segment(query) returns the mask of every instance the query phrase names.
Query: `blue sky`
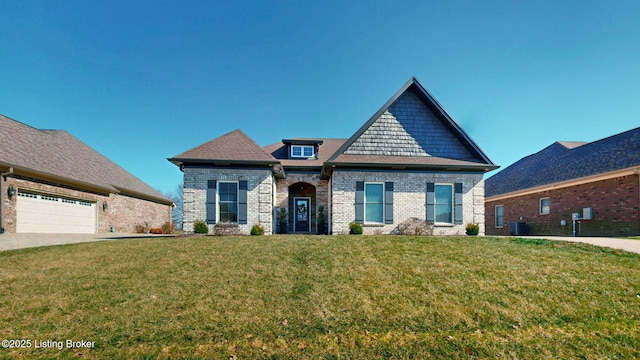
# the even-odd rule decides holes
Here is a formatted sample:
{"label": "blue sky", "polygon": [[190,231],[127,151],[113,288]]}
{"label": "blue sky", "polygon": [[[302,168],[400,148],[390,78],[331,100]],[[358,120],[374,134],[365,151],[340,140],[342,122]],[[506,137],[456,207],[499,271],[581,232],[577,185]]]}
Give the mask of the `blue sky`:
{"label": "blue sky", "polygon": [[497,165],[504,167],[559,140],[592,141],[640,126],[640,1],[188,1],[0,1],[0,113],[37,128],[66,130],[150,185],[164,192],[174,190],[182,180],[182,173],[166,159],[239,127],[262,146],[293,137],[349,137],[412,76],[416,76]]}

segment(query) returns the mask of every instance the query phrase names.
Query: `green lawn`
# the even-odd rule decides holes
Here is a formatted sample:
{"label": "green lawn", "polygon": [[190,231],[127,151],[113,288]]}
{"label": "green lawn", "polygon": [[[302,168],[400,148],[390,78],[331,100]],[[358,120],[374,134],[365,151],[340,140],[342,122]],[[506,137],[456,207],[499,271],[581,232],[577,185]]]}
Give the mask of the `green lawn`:
{"label": "green lawn", "polygon": [[[522,359],[545,358],[623,359],[640,358],[640,255],[579,244],[517,239],[470,237],[328,236],[274,236],[266,237],[215,237],[125,240],[0,252],[0,338],[31,340],[31,349],[0,349],[0,358],[199,358],[241,359],[254,358],[489,358]],[[35,349],[34,341],[95,341],[94,348]]]}

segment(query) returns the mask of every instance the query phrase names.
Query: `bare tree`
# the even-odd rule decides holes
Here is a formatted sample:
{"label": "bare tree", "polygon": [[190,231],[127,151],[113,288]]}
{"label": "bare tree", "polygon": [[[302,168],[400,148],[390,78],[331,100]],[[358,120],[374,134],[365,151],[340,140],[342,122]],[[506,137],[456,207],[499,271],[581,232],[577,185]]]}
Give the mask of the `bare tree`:
{"label": "bare tree", "polygon": [[182,229],[183,217],[183,184],[179,184],[174,192],[169,192],[165,193],[165,196],[172,200],[175,205],[172,211],[172,220],[174,225],[176,229]]}

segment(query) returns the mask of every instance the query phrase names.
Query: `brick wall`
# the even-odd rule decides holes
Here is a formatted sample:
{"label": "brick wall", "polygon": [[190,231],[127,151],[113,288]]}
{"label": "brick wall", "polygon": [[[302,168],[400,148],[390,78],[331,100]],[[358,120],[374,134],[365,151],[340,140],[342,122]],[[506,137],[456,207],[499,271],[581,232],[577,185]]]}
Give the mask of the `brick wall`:
{"label": "brick wall", "polygon": [[[17,189],[53,195],[91,202],[96,204],[98,234],[110,232],[112,225],[117,233],[133,233],[136,224],[147,222],[152,227],[160,227],[166,222],[171,221],[171,206],[129,196],[117,194],[103,194],[91,192],[58,184],[41,181],[34,179],[15,177],[7,177],[5,189],[12,185]],[[4,222],[5,232],[16,232],[16,209],[17,195],[10,198],[4,194]],[[107,202],[108,206],[106,210],[103,209],[103,202]]]}
{"label": "brick wall", "polygon": [[[246,169],[224,168],[194,168],[184,167],[184,176],[183,230],[187,233],[193,232],[193,225],[196,220],[206,220],[206,196],[208,180],[231,181],[248,180],[247,201],[247,224],[239,225],[241,233],[249,235],[252,225],[259,224],[263,226],[266,234],[272,234],[273,216],[273,177],[270,169]],[[214,225],[210,223],[208,232],[213,233]]]}
{"label": "brick wall", "polygon": [[480,224],[480,234],[484,235],[484,182],[481,174],[445,173],[441,174],[409,172],[347,171],[335,170],[332,177],[331,190],[333,194],[331,208],[332,234],[341,234],[349,232],[349,223],[355,220],[355,191],[356,181],[375,182],[394,182],[394,196],[393,209],[394,213],[393,224],[378,225],[372,226],[364,225],[365,234],[383,233],[387,234],[393,231],[399,223],[411,217],[426,219],[426,182],[443,183],[463,183],[463,225],[439,226],[434,228],[434,235],[464,235],[467,222]]}
{"label": "brick wall", "polygon": [[[589,207],[593,208],[593,220],[579,222],[580,236],[620,236],[640,234],[640,207],[639,180],[637,175],[628,175],[594,182],[540,192],[522,196],[486,202],[485,208],[487,223],[487,234],[494,235],[509,235],[509,223],[521,221],[520,216],[529,225],[532,235],[557,235],[572,236],[572,231],[571,213],[582,213],[582,208]],[[503,205],[504,213],[504,228],[495,228],[495,205]],[[546,215],[539,215],[539,200],[546,197],[550,198],[550,213]],[[562,220],[566,220],[567,226],[560,225]]]}

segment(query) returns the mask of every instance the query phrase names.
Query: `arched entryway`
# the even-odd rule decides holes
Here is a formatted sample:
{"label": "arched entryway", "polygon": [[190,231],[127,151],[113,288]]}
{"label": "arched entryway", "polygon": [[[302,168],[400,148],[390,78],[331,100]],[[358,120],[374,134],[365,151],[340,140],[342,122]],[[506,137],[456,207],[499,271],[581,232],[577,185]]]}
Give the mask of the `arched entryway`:
{"label": "arched entryway", "polygon": [[289,232],[300,233],[308,233],[315,232],[316,224],[316,187],[308,183],[298,182],[289,186],[288,197],[289,219]]}

